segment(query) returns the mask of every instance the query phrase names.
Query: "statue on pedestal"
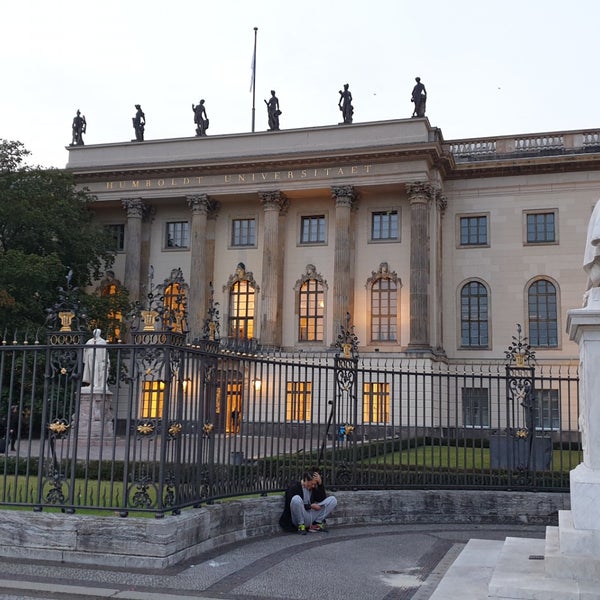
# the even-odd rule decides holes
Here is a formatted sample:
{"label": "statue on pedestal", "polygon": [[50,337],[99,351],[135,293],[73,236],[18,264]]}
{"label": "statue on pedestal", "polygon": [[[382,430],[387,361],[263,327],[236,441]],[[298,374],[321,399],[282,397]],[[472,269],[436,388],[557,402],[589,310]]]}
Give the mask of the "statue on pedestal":
{"label": "statue on pedestal", "polygon": [[352,103],[352,95],[349,89],[349,84],[345,83],[343,87],[345,89],[339,91],[340,97],[338,104],[338,106],[343,116],[343,124],[351,124],[353,121],[353,113],[354,111]]}
{"label": "statue on pedestal", "polygon": [[87,127],[85,116],[82,116],[80,110],[77,110],[76,116],[74,117],[72,125],[72,141],[70,145],[73,146],[84,145],[83,139],[82,135],[86,132],[86,125]]}
{"label": "statue on pedestal", "polygon": [[93,330],[93,337],[87,341],[83,356],[83,374],[82,379],[92,393],[106,393],[107,389],[107,381],[110,365],[110,361],[106,347],[107,342],[102,338],[100,329]]}
{"label": "statue on pedestal", "polygon": [[137,110],[136,115],[132,118],[133,126],[135,131],[136,139],[135,141],[144,141],[144,133],[146,121],[144,112],[142,110],[140,105],[136,103],[135,107]]}
{"label": "statue on pedestal", "polygon": [[196,136],[205,136],[209,125],[209,120],[207,116],[204,104],[205,104],[205,100],[201,99],[198,105],[192,104],[192,109],[194,113],[194,121],[197,125],[196,130]]}
{"label": "statue on pedestal", "polygon": [[267,106],[268,116],[269,131],[279,131],[279,116],[283,113],[279,108],[279,103],[278,99],[274,90],[271,90],[271,97],[269,101],[265,100],[264,101]]}
{"label": "statue on pedestal", "polygon": [[412,90],[411,100],[414,104],[414,108],[413,112],[412,117],[424,117],[425,115],[426,104],[427,94],[424,84],[421,83],[420,77],[415,77],[416,84]]}

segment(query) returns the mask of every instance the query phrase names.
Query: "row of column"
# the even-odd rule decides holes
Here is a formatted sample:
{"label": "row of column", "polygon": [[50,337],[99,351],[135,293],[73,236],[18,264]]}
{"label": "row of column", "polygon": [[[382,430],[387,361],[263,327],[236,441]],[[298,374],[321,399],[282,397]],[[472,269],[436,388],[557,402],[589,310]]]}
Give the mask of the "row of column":
{"label": "row of column", "polygon": [[[431,349],[430,326],[431,322],[430,305],[432,293],[437,302],[441,300],[441,219],[445,205],[445,200],[437,187],[429,183],[418,182],[406,184],[406,188],[410,205],[410,339],[407,350],[420,351]],[[282,346],[282,311],[284,259],[280,220],[287,213],[288,201],[284,193],[278,190],[258,193],[264,214],[263,251],[260,314],[260,342],[267,346]],[[218,203],[203,193],[186,197],[191,210],[190,245],[191,256],[188,307],[189,311],[188,320],[192,339],[200,335],[208,307],[209,289],[214,261],[214,242],[208,239],[208,218],[218,210]],[[334,269],[332,316],[335,336],[346,322],[346,313],[354,314],[354,276],[355,250],[352,214],[356,206],[357,194],[353,186],[333,186],[331,192],[335,205]],[[125,265],[125,279],[133,301],[140,300],[143,232],[142,225],[146,204],[142,198],[122,200],[127,216],[127,251]],[[433,319],[439,330],[435,337],[441,341],[441,319]]]}

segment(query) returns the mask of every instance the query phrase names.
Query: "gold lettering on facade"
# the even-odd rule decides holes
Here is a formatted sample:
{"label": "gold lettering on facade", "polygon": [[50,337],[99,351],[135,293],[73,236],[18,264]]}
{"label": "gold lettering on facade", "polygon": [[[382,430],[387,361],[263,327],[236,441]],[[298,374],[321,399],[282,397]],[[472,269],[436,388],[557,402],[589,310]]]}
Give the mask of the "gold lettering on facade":
{"label": "gold lettering on facade", "polygon": [[[289,180],[300,179],[321,178],[325,177],[367,174],[371,172],[372,165],[365,165],[359,166],[355,165],[344,167],[316,168],[296,170],[250,173],[227,174],[223,175],[223,183],[228,184],[235,182],[244,183],[267,181],[280,181],[283,177]],[[201,176],[194,177],[170,178],[168,186],[173,187],[178,187],[203,184],[205,177]],[[118,189],[139,189],[141,185],[141,180],[132,180],[128,181],[108,181],[104,184],[106,190],[114,190],[118,185]],[[163,187],[167,186],[166,179],[144,179],[144,188]]]}

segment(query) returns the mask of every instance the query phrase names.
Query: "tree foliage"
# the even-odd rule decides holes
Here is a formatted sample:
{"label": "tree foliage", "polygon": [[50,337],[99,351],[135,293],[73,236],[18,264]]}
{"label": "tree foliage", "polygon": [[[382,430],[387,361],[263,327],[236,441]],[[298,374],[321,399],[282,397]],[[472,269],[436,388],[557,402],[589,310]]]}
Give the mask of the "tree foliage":
{"label": "tree foliage", "polygon": [[43,326],[46,309],[55,302],[57,286],[62,285],[68,271],[73,271],[73,285],[82,288],[99,279],[104,270],[112,266],[114,242],[109,233],[94,221],[91,206],[93,198],[86,190],[77,190],[71,174],[63,170],[24,166],[24,160],[29,153],[20,142],[0,140],[0,325],[9,329]]}

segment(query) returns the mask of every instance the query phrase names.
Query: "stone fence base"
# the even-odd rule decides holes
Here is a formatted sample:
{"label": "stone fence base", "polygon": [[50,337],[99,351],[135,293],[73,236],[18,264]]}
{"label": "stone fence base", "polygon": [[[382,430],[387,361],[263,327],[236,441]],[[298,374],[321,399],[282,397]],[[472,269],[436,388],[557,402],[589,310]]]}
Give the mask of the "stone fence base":
{"label": "stone fence base", "polygon": [[[166,568],[223,545],[259,536],[279,534],[278,520],[282,509],[283,495],[224,502],[187,510],[176,516],[166,516],[162,519],[105,517],[5,510],[0,511],[0,555],[5,557],[131,568]],[[558,510],[569,510],[569,493],[424,490],[402,490],[398,491],[354,491],[336,492],[339,506],[328,521],[331,526],[370,524],[428,524],[441,523],[532,524],[549,525],[556,524]]]}

